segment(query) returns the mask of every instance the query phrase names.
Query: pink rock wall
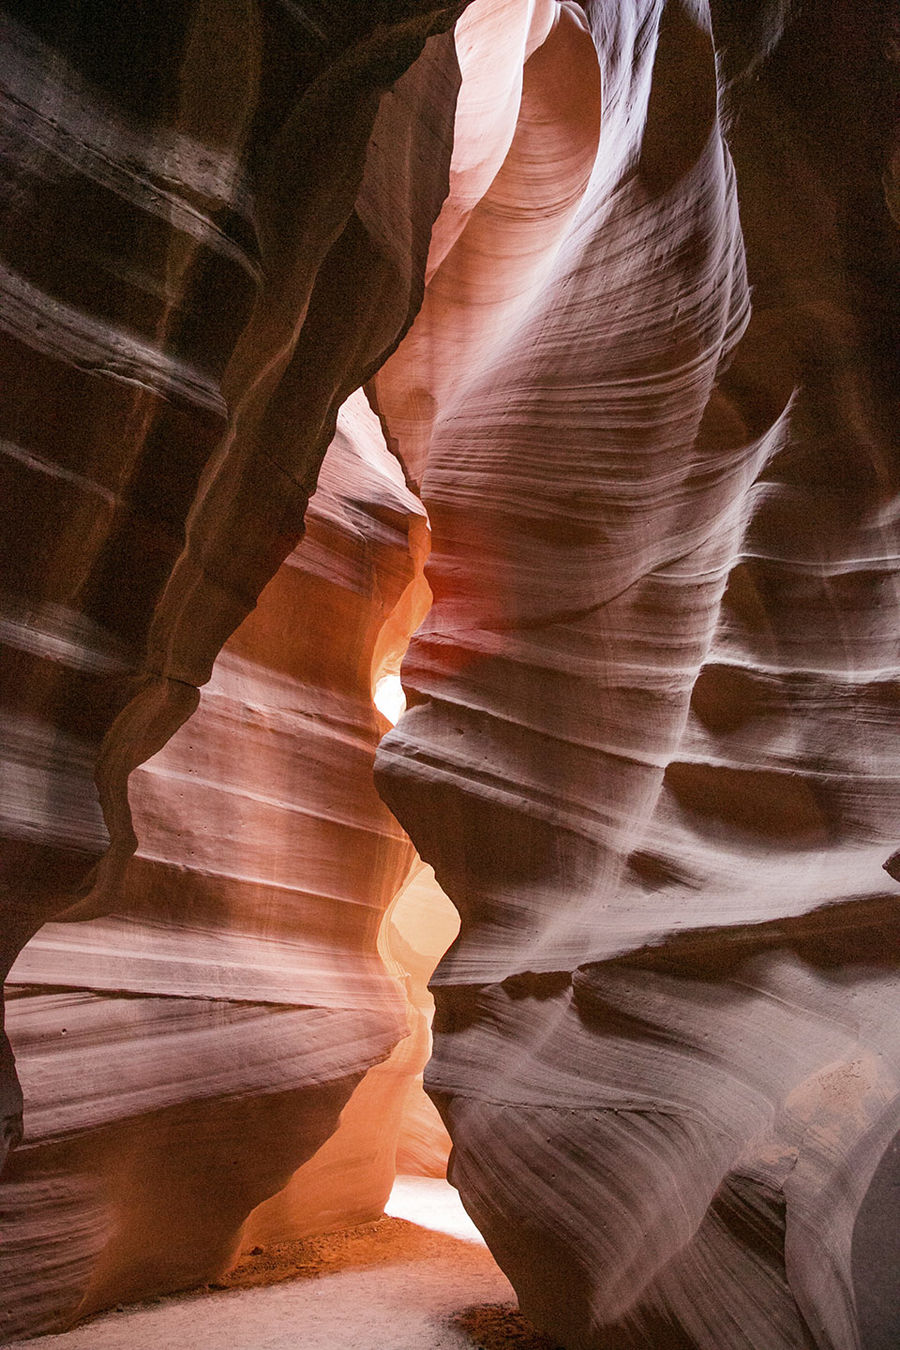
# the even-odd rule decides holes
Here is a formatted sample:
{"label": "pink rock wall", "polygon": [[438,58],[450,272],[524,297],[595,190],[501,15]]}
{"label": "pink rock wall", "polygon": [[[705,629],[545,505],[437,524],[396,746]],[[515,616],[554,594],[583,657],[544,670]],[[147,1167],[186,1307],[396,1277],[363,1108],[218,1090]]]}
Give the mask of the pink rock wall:
{"label": "pink rock wall", "polygon": [[[860,92],[883,75],[874,10],[858,25],[837,6],[803,15],[773,10],[754,26],[722,6],[598,3],[586,5],[595,71],[571,88],[565,74],[587,56],[580,13],[563,8],[575,46],[555,72],[550,39],[525,65],[521,119],[504,164],[433,277],[418,322],[374,382],[389,438],[420,480],[434,535],[427,573],[435,602],[402,667],[410,710],[379,748],[379,787],[462,915],[462,933],[435,976],[436,1043],[426,1080],[454,1140],[451,1176],[530,1315],[568,1347],[789,1348],[891,1344],[872,1311],[879,1279],[851,1260],[857,1210],[900,1125],[897,889],[883,867],[895,847],[897,820],[897,465],[891,440],[897,243],[878,175],[888,130]],[[544,237],[529,212],[559,156],[556,131],[591,162],[579,198]],[[469,289],[440,283],[455,262]],[[600,87],[599,141],[591,102]]]}
{"label": "pink rock wall", "polygon": [[[435,38],[414,70],[390,88],[421,51],[427,35],[451,25],[455,10],[408,5],[394,25],[347,6],[314,24],[266,7],[228,8],[216,22],[203,5],[145,16],[146,31],[85,8],[59,22],[51,5],[24,24],[11,10],[3,49],[7,170],[14,184],[4,212],[4,645],[5,760],[3,877],[6,888],[5,968],[41,924],[93,888],[96,896],[135,846],[126,799],[126,774],[161,748],[197,703],[196,686],[302,533],[302,517],[340,405],[390,350],[418,307],[431,227],[445,195],[458,73],[450,37]],[[5,1105],[14,1117],[16,1092],[7,1076]]]}
{"label": "pink rock wall", "polygon": [[196,714],[130,781],[132,816],[141,847],[106,889],[96,917],[89,901],[40,928],[9,973],[7,1025],[25,1094],[27,1137],[9,1161],[3,1191],[4,1329],[10,1333],[56,1326],[116,1301],[215,1278],[244,1246],[296,1237],[379,1215],[393,1180],[403,1106],[428,1054],[427,1025],[408,1037],[408,1004],[399,964],[389,973],[377,952],[387,911],[415,860],[412,847],[374,791],[371,765],[381,729],[372,702],[372,658],[380,630],[415,574],[407,536],[425,523],[361,394],[346,405],[308,514],[305,544],[284,564],[223,652]]}
{"label": "pink rock wall", "polygon": [[[406,993],[377,955],[384,912],[413,863],[413,848],[373,791],[371,765],[382,723],[371,704],[373,670],[415,612],[405,595],[420,565],[424,520],[361,394],[346,410],[333,440],[338,407],[395,343],[419,304],[430,230],[446,191],[458,73],[449,28],[456,11],[411,5],[400,15],[345,7],[310,18],[256,5],[130,16],[123,11],[10,16],[3,38],[5,163],[14,185],[0,227],[4,256],[2,451],[4,529],[2,849],[7,1024],[25,1093],[25,1134],[3,1177],[3,1338],[57,1326],[111,1302],[208,1279],[234,1259],[248,1215],[283,1190],[332,1135],[355,1086],[409,1034]],[[378,1214],[391,1184],[402,1106],[427,1051],[422,1040],[387,1080],[390,1110],[342,1123],[340,1163],[353,1195],[307,1176],[282,1207],[278,1231],[319,1229]],[[20,1140],[21,1094],[5,1039],[0,1089],[5,1143]],[[293,553],[328,442],[333,442],[301,555]],[[223,644],[236,627],[196,717],[180,731]]]}
{"label": "pink rock wall", "polygon": [[[179,21],[141,35],[147,68],[133,75],[134,37],[112,25],[101,71],[90,40],[94,14],[9,31],[7,286],[3,469],[9,476],[7,643],[6,938],[16,980],[11,1001],[35,1132],[11,1157],[11,1262],[21,1325],[45,1326],[119,1296],[203,1277],[249,1242],[367,1214],[389,1179],[402,1104],[427,1041],[423,990],[404,1006],[391,963],[403,947],[416,975],[415,931],[379,920],[413,861],[410,846],[371,794],[372,680],[393,669],[421,601],[422,516],[379,446],[379,472],[352,435],[303,548],[292,553],[338,406],[361,382],[431,521],[431,607],[402,666],[409,710],[380,746],[377,785],[461,914],[461,933],[436,975],[436,1041],[427,1083],[453,1138],[452,1177],[531,1316],[571,1350],[889,1350],[900,1322],[889,1264],[893,1141],[900,1128],[897,866],[896,162],[883,8],[657,0],[474,0],[458,26],[458,65],[445,32],[463,6],[298,11],[188,7]],[[408,1121],[401,1157],[427,1159],[437,1140],[422,1113]],[[72,1095],[62,1032],[88,1068]],[[4,1109],[15,1137],[16,1087],[7,1072]],[[226,641],[201,712],[183,726]]]}

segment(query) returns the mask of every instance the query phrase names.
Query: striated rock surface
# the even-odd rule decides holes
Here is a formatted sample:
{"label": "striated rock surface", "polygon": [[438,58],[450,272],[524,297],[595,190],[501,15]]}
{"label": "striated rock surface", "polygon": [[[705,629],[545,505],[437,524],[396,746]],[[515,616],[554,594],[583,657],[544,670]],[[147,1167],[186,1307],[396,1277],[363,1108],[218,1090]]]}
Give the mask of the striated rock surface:
{"label": "striated rock surface", "polygon": [[[376,1213],[396,1165],[438,1171],[446,1142],[415,1091],[425,1053],[437,886],[455,903],[462,926],[433,983],[438,1013],[428,1087],[453,1138],[451,1175],[532,1319],[573,1350],[890,1350],[900,1335],[891,1250],[900,1131],[897,714],[897,194],[883,7],[690,0],[475,0],[471,5],[194,3],[130,17],[109,6],[10,6],[4,37],[3,339],[2,854],[7,1018],[25,1086],[27,1135],[4,1174],[6,1334],[54,1326],[115,1300],[210,1277],[245,1247]],[[408,710],[379,749],[378,789],[437,876],[433,883],[371,786],[372,757],[407,636],[425,609],[426,518],[410,488],[420,489],[434,538],[426,574],[434,599],[402,666]],[[2,1144],[17,1141],[21,1100],[6,1042],[0,1042]],[[303,516],[331,442],[303,545]]]}
{"label": "striated rock surface", "polygon": [[[459,8],[410,2],[403,5],[296,6],[192,3],[134,14],[103,4],[6,7],[2,52],[5,183],[0,231],[2,271],[3,676],[2,883],[5,888],[2,971],[42,924],[91,891],[94,908],[112,908],[121,870],[136,845],[127,799],[127,774],[161,748],[193,709],[217,654],[300,537],[305,509],[341,403],[392,349],[419,305],[430,230],[446,193],[458,70],[449,29]],[[13,1139],[21,1100],[4,1047],[2,1116]]]}
{"label": "striated rock surface", "polygon": [[[284,1188],[332,1135],[354,1090],[409,1032],[405,991],[377,954],[384,912],[415,861],[412,847],[374,792],[370,766],[383,723],[372,705],[372,680],[416,611],[407,596],[422,561],[424,519],[362,396],[336,410],[398,340],[420,303],[430,230],[446,192],[458,71],[449,29],[458,6],[193,5],[132,15],[110,6],[11,8],[3,25],[2,406],[3,555],[0,822],[2,969],[11,995],[6,1020],[25,1094],[25,1142],[11,1155],[2,1186],[2,1336],[52,1328],[113,1301],[210,1279],[237,1254],[248,1215]],[[308,1232],[379,1213],[390,1186],[402,1108],[427,1051],[421,1036],[383,1092],[390,1109],[342,1121],[339,1162],[353,1189],[342,1197],[310,1177],[283,1208],[280,1232],[302,1222]],[[2,1147],[21,1141],[21,1093],[6,1039],[0,1050]],[[328,443],[332,446],[301,555],[294,552]],[[226,639],[200,712],[180,731]]]}
{"label": "striated rock surface", "polygon": [[403,1108],[427,1055],[427,1027],[409,1038],[403,981],[377,955],[386,912],[415,860],[411,845],[374,792],[371,763],[381,727],[371,700],[372,657],[382,626],[414,577],[407,536],[425,523],[361,394],[344,408],[308,517],[305,544],[288,560],[224,650],[196,715],[131,780],[132,817],[142,845],[104,896],[103,912],[90,918],[90,901],[43,927],[22,952],[8,976],[8,1027],[26,1099],[26,1139],[9,1161],[3,1188],[3,1306],[8,1334],[56,1326],[116,1301],[213,1278],[241,1248],[378,1216],[391,1186]]}
{"label": "striated rock surface", "polygon": [[[896,1225],[889,1146],[900,1128],[900,907],[890,875],[898,822],[897,688],[896,237],[879,180],[890,146],[878,7],[798,9],[598,1],[559,10],[555,41],[574,44],[555,69],[552,38],[525,63],[521,115],[503,165],[433,275],[418,322],[374,382],[388,437],[421,485],[434,536],[427,574],[435,600],[402,668],[410,709],[379,748],[379,787],[462,915],[462,933],[436,974],[436,1050],[426,1080],[454,1140],[450,1174],[531,1317],[571,1348],[742,1350],[887,1346],[898,1336],[897,1288],[853,1255]],[[568,195],[559,216],[539,192],[559,162]],[[863,1201],[882,1157],[881,1201]],[[586,68],[574,91],[565,77],[577,55]],[[587,74],[585,15],[596,71]]]}

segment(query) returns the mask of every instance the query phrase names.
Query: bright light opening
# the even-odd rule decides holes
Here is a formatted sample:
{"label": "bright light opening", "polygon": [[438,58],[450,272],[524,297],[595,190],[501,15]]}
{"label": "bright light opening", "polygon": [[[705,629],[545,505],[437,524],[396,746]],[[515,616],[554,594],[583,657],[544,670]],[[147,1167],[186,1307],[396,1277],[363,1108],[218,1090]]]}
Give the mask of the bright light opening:
{"label": "bright light opening", "polygon": [[389,721],[392,726],[396,724],[406,707],[406,701],[399,674],[388,673],[380,677],[376,683],[373,696],[373,701],[377,709]]}
{"label": "bright light opening", "polygon": [[387,1215],[407,1220],[431,1231],[440,1232],[457,1239],[485,1247],[485,1241],[464,1209],[458,1193],[446,1180],[414,1176],[397,1176],[384,1212]]}

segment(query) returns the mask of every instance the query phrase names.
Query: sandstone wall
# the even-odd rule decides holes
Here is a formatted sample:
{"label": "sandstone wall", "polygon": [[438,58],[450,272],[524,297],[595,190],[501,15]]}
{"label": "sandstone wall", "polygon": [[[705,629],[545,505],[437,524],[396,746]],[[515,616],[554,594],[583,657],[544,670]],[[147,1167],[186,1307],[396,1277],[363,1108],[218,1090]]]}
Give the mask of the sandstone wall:
{"label": "sandstone wall", "polygon": [[415,576],[409,538],[425,525],[361,393],[346,405],[308,514],[305,544],[284,564],[223,652],[195,716],[130,779],[131,814],[141,846],[93,908],[90,900],[43,926],[23,950],[7,978],[7,1025],[26,1100],[26,1139],[8,1161],[2,1193],[5,1332],[51,1328],[111,1303],[213,1278],[245,1247],[378,1217],[392,1184],[403,1109],[428,1054],[427,1022],[408,1000],[399,962],[386,969],[378,948],[390,958],[389,909],[415,863],[412,846],[374,792],[371,761],[383,727],[372,703],[372,656],[383,625]]}
{"label": "sandstone wall", "polygon": [[[733,1350],[892,1345],[899,1324],[895,1282],[870,1259],[877,1237],[895,1230],[889,1147],[899,1127],[900,928],[892,862],[898,819],[897,688],[896,236],[880,175],[890,153],[886,60],[877,8],[761,6],[594,2],[560,9],[555,35],[525,63],[521,115],[505,161],[432,278],[418,321],[374,382],[389,437],[420,483],[434,534],[427,575],[435,600],[402,668],[410,710],[379,748],[379,787],[462,915],[462,934],[436,973],[436,1050],[425,1079],[454,1140],[450,1175],[530,1315],[568,1347]],[[871,1264],[852,1256],[856,1217],[881,1158],[887,1169],[857,1233]],[[570,193],[556,213],[539,195],[561,181]]]}
{"label": "sandstone wall", "polygon": [[[7,82],[3,446],[6,495],[4,872],[11,1013],[32,1112],[8,1170],[17,1326],[45,1326],[119,1296],[204,1277],[247,1243],[367,1214],[388,1183],[402,1106],[428,1041],[415,913],[380,919],[414,862],[411,847],[371,793],[372,683],[394,669],[422,602],[423,519],[358,397],[305,543],[294,552],[339,405],[361,384],[432,525],[431,606],[402,666],[409,710],[380,745],[377,786],[461,915],[461,933],[436,975],[436,1041],[426,1082],[454,1141],[451,1176],[530,1315],[572,1350],[889,1350],[900,1333],[889,1247],[900,1113],[897,864],[897,158],[889,104],[892,38],[878,3],[738,6],[729,0],[474,0],[448,38],[462,5],[256,6],[236,0],[131,31],[98,4],[65,15],[12,8],[3,60]],[[421,1111],[406,1127],[402,1155],[427,1167],[441,1138]],[[19,1098],[7,1059],[3,1106],[13,1140]],[[395,962],[405,954],[416,1010],[406,1013]]]}
{"label": "sandstone wall", "polygon": [[[2,752],[0,822],[7,1029],[18,1059],[26,1113],[6,1038],[0,1048],[2,1144],[19,1142],[3,1176],[3,1335],[52,1328],[107,1303],[210,1278],[236,1255],[248,1215],[293,1183],[270,1236],[377,1215],[390,1187],[401,1109],[427,1050],[421,1036],[399,1066],[388,1056],[410,1031],[406,992],[377,955],[384,913],[413,863],[413,849],[372,788],[372,753],[385,724],[372,707],[372,674],[415,613],[405,594],[422,560],[424,521],[361,393],[334,429],[339,407],[394,346],[420,304],[430,231],[446,193],[458,69],[451,35],[454,6],[197,4],[133,11],[117,5],[9,5],[3,28],[2,398]],[[373,1064],[389,1062],[385,1110],[343,1121],[339,1153],[342,1195],[323,1168],[292,1179],[336,1131],[340,1112]],[[301,553],[294,553],[328,443],[332,448]],[[228,638],[199,712],[182,727]]]}

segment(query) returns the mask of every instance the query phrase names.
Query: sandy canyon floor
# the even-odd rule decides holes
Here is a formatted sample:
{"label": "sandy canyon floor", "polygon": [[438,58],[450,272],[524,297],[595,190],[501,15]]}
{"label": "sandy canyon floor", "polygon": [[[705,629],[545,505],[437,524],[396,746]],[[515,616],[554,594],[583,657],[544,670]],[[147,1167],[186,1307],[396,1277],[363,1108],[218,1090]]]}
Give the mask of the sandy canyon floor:
{"label": "sandy canyon floor", "polygon": [[219,1285],[114,1310],[63,1334],[10,1343],[4,1350],[160,1350],[473,1350],[552,1350],[552,1343],[538,1333],[517,1313],[513,1292],[447,1182],[415,1178],[398,1178],[383,1220],[302,1243],[283,1244],[246,1257]]}

